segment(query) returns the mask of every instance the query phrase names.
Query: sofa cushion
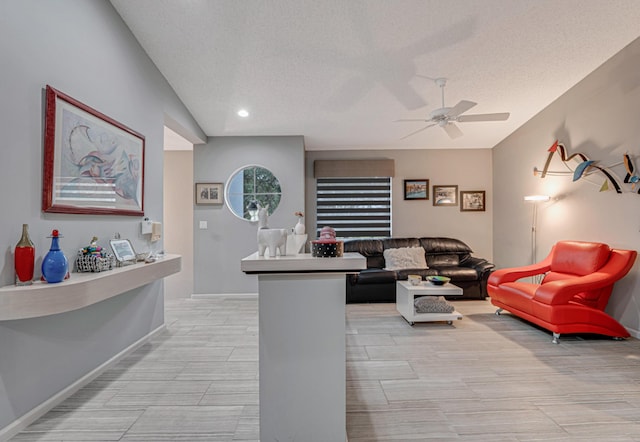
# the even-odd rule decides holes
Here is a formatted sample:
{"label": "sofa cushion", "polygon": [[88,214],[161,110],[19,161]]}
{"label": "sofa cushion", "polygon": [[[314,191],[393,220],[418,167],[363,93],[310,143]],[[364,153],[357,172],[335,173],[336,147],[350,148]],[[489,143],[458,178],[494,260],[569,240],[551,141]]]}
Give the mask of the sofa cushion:
{"label": "sofa cushion", "polygon": [[396,273],[393,271],[384,270],[380,269],[367,269],[359,272],[358,277],[358,284],[369,284],[390,283],[394,283],[396,280]]}
{"label": "sofa cushion", "polygon": [[386,238],[381,241],[384,250],[392,248],[418,247],[422,246],[417,238]]}
{"label": "sofa cushion", "polygon": [[532,302],[538,285],[533,283],[516,281],[517,282],[505,283],[500,285],[501,290],[499,294],[495,294],[497,300],[509,306],[529,314],[533,314],[534,302]]}
{"label": "sofa cushion", "polygon": [[388,270],[413,269],[421,269],[428,268],[425,257],[425,250],[421,247],[402,247],[400,248],[390,248],[384,250],[383,254],[385,261],[385,269]]}
{"label": "sofa cushion", "polygon": [[575,241],[560,241],[554,247],[554,252],[551,264],[551,271],[558,273],[567,273],[582,276],[596,272],[599,269],[607,262],[610,254],[610,249],[607,244]]}
{"label": "sofa cushion", "polygon": [[459,240],[453,238],[439,237],[424,237],[419,239],[420,244],[425,250],[428,255],[443,254],[470,254],[472,251],[467,244]]}
{"label": "sofa cushion", "polygon": [[376,268],[380,269],[384,267],[383,248],[383,244],[381,240],[375,239],[352,239],[344,241],[344,252],[356,252],[361,254],[367,259],[367,268]]}
{"label": "sofa cushion", "polygon": [[476,281],[478,278],[478,273],[475,269],[471,268],[462,267],[454,266],[441,266],[437,268],[438,275],[447,277],[451,278],[454,283],[458,281]]}
{"label": "sofa cushion", "polygon": [[381,240],[371,239],[354,239],[350,240],[344,240],[344,252],[357,252],[361,254],[366,257],[380,255],[382,255],[383,251],[383,244]]}
{"label": "sofa cushion", "polygon": [[447,266],[458,266],[460,262],[458,255],[454,254],[440,254],[436,255],[427,255],[427,262],[428,266],[432,267]]}

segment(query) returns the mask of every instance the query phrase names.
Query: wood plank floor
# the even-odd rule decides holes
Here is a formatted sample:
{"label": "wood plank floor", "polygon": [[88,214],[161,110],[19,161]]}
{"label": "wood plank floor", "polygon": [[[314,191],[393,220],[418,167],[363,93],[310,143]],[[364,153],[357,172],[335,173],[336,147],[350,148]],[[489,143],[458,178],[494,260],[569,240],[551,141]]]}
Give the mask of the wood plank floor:
{"label": "wood plank floor", "polygon": [[[455,301],[456,308],[465,318],[452,324],[427,323],[410,326],[396,313],[394,304],[347,305],[347,430],[350,441],[640,441],[640,340],[616,341],[594,337],[566,337],[557,345],[552,344],[550,334],[506,314],[498,317],[488,301]],[[167,331],[125,358],[11,440],[22,441],[258,441],[258,344],[257,299],[236,298],[166,300]]]}

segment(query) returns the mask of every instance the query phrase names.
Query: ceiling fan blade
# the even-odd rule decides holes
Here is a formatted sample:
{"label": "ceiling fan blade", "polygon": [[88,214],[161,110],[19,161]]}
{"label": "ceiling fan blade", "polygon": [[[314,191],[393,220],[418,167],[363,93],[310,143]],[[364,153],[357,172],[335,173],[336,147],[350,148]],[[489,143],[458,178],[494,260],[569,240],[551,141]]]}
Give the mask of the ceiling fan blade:
{"label": "ceiling fan blade", "polygon": [[400,140],[402,140],[414,135],[426,129],[434,126],[436,124],[431,124],[422,128],[407,135],[401,138]]}
{"label": "ceiling fan blade", "polygon": [[450,122],[442,126],[445,131],[449,136],[450,138],[454,139],[463,136],[463,134],[461,130],[453,123]]}
{"label": "ceiling fan blade", "polygon": [[470,122],[493,121],[503,121],[508,119],[511,113],[493,113],[489,114],[482,114],[462,115],[455,119],[459,122]]}
{"label": "ceiling fan blade", "polygon": [[456,117],[461,114],[467,111],[473,107],[477,105],[477,103],[469,101],[463,100],[459,102],[456,105],[450,109],[446,116],[451,117]]}

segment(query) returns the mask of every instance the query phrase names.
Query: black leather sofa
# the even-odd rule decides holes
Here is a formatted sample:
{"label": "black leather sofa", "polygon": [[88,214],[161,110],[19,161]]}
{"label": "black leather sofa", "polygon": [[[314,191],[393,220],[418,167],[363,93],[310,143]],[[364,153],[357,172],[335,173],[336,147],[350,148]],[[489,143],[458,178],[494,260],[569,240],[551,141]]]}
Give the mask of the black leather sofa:
{"label": "black leather sofa", "polygon": [[[484,259],[471,256],[472,250],[463,242],[456,239],[441,237],[423,237],[416,238],[353,239],[344,241],[344,252],[360,252],[367,260],[367,268],[356,274],[348,274],[346,280],[346,303],[395,302],[396,280],[406,280],[409,273],[423,276],[440,275],[451,278],[451,282],[463,289],[463,299],[485,299],[487,295],[487,279],[495,266]],[[385,270],[384,249],[405,247],[424,247],[428,269]]]}

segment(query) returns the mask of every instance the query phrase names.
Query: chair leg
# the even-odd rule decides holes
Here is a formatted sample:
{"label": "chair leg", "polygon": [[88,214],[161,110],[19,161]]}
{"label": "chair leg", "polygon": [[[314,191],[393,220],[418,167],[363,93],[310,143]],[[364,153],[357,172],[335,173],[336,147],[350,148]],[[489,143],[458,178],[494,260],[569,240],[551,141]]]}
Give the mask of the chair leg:
{"label": "chair leg", "polygon": [[502,308],[498,308],[495,312],[496,313],[494,314],[499,316],[503,310]]}
{"label": "chair leg", "polygon": [[558,333],[553,332],[553,336],[552,343],[555,344],[559,344],[559,342],[560,334]]}

